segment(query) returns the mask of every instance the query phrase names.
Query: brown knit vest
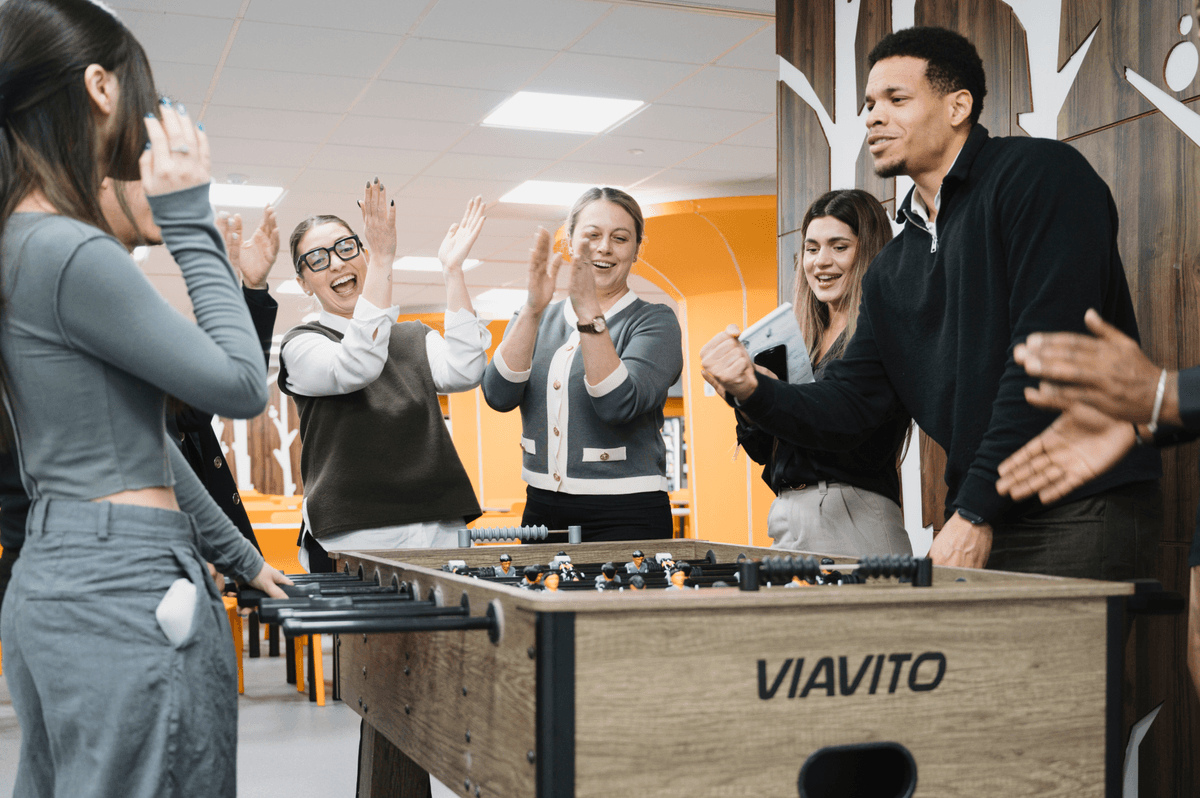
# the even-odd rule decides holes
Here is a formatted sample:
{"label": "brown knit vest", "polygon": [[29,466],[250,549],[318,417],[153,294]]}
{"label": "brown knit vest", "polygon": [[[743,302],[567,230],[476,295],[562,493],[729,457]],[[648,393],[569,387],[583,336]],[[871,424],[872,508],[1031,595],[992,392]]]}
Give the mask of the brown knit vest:
{"label": "brown knit vest", "polygon": [[[468,477],[454,447],[440,409],[424,340],[430,328],[420,322],[405,322],[392,325],[387,361],[378,379],[351,394],[312,397],[297,395],[286,389],[287,372],[282,362],[278,379],[280,390],[294,397],[300,417],[301,467],[310,530],[317,539],[335,533],[462,517],[468,521],[482,514]],[[317,333],[339,343],[344,335],[317,322],[294,327],[284,338],[284,345],[297,335]]]}

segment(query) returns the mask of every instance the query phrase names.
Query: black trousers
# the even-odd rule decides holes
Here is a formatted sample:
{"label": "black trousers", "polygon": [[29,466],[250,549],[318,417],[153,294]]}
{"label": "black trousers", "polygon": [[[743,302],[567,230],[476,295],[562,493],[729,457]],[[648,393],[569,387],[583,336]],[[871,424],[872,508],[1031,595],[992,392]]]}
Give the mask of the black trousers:
{"label": "black trousers", "polygon": [[1115,581],[1154,576],[1156,551],[1162,524],[1161,494],[1158,481],[1130,484],[1024,516],[996,526],[993,531],[993,548],[987,564],[988,569]]}
{"label": "black trousers", "polygon": [[[583,495],[554,492],[527,487],[527,501],[522,520],[524,526],[544,525],[551,529],[563,530],[572,525],[582,526],[582,542],[666,539],[673,537],[673,523],[668,493],[663,491],[616,495]],[[547,543],[567,543],[567,534],[550,534]]]}

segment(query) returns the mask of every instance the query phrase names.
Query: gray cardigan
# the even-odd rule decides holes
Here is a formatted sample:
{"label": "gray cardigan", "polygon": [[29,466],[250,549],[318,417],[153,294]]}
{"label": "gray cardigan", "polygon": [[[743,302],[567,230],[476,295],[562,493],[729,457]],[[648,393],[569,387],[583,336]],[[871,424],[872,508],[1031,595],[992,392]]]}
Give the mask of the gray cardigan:
{"label": "gray cardigan", "polygon": [[674,313],[668,306],[644,302],[630,290],[604,316],[622,366],[595,387],[585,384],[583,358],[577,357],[580,334],[576,328],[578,320],[569,299],[549,306],[541,319],[530,370],[517,373],[506,367],[499,349],[485,372],[481,389],[490,407],[505,413],[519,406],[522,418],[523,479],[533,487],[572,494],[603,495],[666,491],[665,448],[661,434],[663,409],[669,387],[678,379],[682,369],[681,331]]}

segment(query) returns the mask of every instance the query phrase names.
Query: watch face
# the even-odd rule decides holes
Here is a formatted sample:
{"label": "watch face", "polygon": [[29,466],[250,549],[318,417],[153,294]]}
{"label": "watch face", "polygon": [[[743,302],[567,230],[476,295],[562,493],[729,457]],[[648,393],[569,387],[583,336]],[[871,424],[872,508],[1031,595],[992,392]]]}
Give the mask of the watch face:
{"label": "watch face", "polygon": [[598,316],[593,320],[592,325],[593,329],[598,333],[604,332],[606,329],[606,324],[603,316]]}

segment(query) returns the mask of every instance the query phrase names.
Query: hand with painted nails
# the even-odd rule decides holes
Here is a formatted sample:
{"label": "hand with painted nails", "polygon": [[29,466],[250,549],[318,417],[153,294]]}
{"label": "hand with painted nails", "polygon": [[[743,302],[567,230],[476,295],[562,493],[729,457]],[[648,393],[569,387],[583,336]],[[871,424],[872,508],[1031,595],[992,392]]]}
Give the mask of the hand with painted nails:
{"label": "hand with painted nails", "polygon": [[385,186],[376,177],[373,182],[367,182],[363,199],[359,203],[363,215],[365,244],[368,254],[368,268],[380,269],[387,268],[389,274],[395,259],[397,240],[394,201],[389,202]]}
{"label": "hand with painted nails", "polygon": [[149,115],[144,119],[150,143],[139,160],[141,179],[148,197],[183,190],[211,182],[210,154],[207,136],[187,115],[184,108],[165,101],[160,105],[160,118]]}
{"label": "hand with painted nails", "polygon": [[230,215],[223,212],[217,217],[217,226],[223,236],[231,264],[240,275],[247,288],[262,290],[269,287],[267,277],[278,256],[280,241],[274,210],[268,205],[264,210],[263,218],[253,235],[246,239],[242,238],[242,220],[239,214]]}
{"label": "hand with painted nails", "polygon": [[461,269],[480,233],[487,216],[483,216],[484,204],[481,196],[477,196],[468,203],[461,221],[450,225],[445,237],[439,248],[438,255],[444,272],[450,272]]}

